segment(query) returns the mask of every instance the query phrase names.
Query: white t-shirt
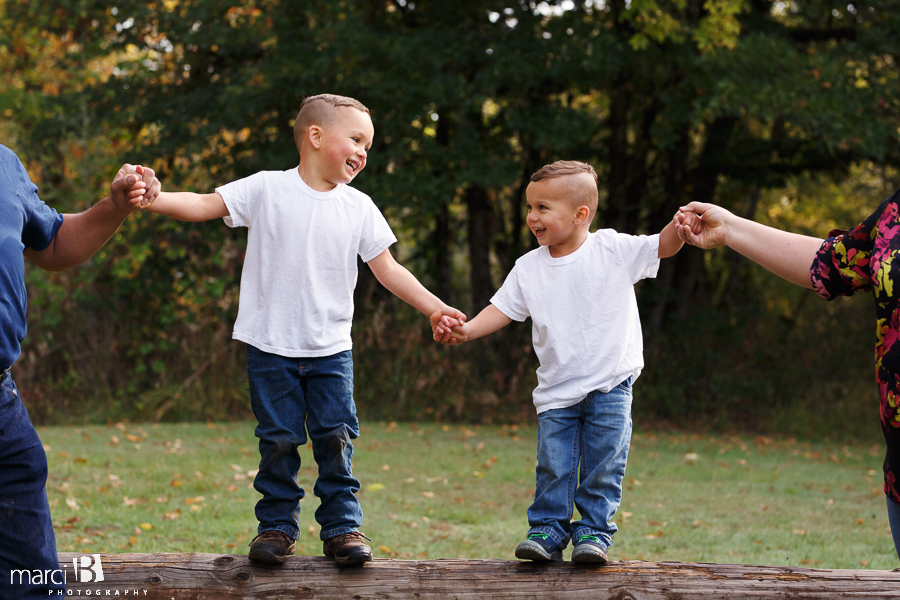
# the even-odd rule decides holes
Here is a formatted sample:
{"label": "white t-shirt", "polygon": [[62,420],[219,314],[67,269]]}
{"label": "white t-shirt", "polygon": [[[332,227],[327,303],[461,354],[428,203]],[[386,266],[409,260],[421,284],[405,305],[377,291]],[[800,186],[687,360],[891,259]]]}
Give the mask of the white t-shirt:
{"label": "white t-shirt", "polygon": [[643,342],[634,285],[640,279],[657,276],[659,235],[631,236],[606,229],[590,234],[579,249],[565,257],[553,258],[547,247],[541,247],[520,257],[501,288],[491,300],[492,304],[509,318],[520,322],[531,316],[533,344],[540,363],[537,373],[538,385],[533,394],[533,400],[538,412],[575,405],[593,391],[608,392],[629,377],[637,378],[643,366]]}
{"label": "white t-shirt", "polygon": [[352,348],[351,327],[354,307],[353,292],[357,282],[357,255],[365,262],[376,257],[396,241],[389,225],[370,197],[342,183],[329,192],[319,192],[308,187],[295,168],[285,171],[264,171],[217,188],[231,214],[223,220],[229,227],[249,227],[247,248],[241,277],[240,302],[233,337],[267,352],[289,357],[322,357]]}

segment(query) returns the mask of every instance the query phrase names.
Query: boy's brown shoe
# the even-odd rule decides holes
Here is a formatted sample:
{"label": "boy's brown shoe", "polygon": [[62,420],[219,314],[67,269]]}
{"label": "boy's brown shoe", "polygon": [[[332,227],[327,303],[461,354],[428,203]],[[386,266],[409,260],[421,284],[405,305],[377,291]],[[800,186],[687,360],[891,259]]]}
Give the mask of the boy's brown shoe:
{"label": "boy's brown shoe", "polygon": [[342,565],[350,565],[361,564],[372,560],[372,553],[369,545],[364,540],[371,540],[359,532],[350,532],[345,534],[334,536],[323,541],[323,551],[325,556],[333,557],[337,564]]}
{"label": "boy's brown shoe", "polygon": [[249,555],[248,557],[251,561],[267,563],[283,563],[286,557],[294,552],[295,546],[294,540],[284,533],[276,530],[267,530],[256,536],[251,542]]}

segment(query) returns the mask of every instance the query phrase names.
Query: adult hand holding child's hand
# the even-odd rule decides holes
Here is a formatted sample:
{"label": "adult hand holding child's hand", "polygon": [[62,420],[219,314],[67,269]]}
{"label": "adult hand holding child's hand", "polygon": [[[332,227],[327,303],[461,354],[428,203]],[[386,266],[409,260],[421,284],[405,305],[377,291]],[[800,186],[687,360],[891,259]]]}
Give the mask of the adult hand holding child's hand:
{"label": "adult hand holding child's hand", "polygon": [[726,244],[726,236],[729,223],[733,216],[730,212],[716,205],[698,202],[692,202],[686,206],[680,208],[674,219],[679,238],[684,242],[697,247],[705,249],[720,247]]}

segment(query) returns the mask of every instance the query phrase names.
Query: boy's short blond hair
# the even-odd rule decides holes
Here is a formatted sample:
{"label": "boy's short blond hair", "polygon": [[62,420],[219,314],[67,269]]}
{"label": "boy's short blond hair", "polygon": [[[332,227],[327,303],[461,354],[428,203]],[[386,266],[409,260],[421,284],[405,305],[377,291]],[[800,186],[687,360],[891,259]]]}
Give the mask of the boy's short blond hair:
{"label": "boy's short blond hair", "polygon": [[356,99],[332,94],[321,94],[308,97],[302,103],[294,124],[294,139],[299,151],[301,142],[310,126],[317,125],[324,128],[331,124],[335,116],[337,107],[351,107],[366,113],[370,114],[369,109]]}
{"label": "boy's short blond hair", "polygon": [[531,177],[531,182],[537,182],[543,180],[585,174],[590,175],[590,180],[586,177],[573,177],[571,183],[567,182],[567,200],[575,206],[587,206],[590,210],[589,220],[593,218],[598,206],[598,175],[592,166],[584,162],[560,160],[543,167],[534,173]]}

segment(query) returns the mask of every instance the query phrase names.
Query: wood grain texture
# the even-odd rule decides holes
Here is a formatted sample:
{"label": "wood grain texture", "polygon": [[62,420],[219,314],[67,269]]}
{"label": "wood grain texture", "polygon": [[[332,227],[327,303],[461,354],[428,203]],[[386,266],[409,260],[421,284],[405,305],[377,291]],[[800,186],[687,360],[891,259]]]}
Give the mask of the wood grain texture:
{"label": "wood grain texture", "polygon": [[600,567],[580,565],[569,562],[544,564],[499,560],[400,560],[378,559],[361,567],[338,567],[332,560],[321,557],[290,557],[282,566],[264,567],[252,564],[242,555],[194,554],[135,554],[101,555],[104,582],[76,583],[72,559],[85,555],[76,553],[59,553],[61,566],[66,570],[70,597],[141,598],[156,600],[331,599],[349,600],[408,599],[422,600],[490,598],[496,600],[531,598],[583,600],[589,598],[616,600],[772,599],[835,599],[839,598],[900,599],[900,572],[871,570],[838,570],[723,564],[622,561]]}

